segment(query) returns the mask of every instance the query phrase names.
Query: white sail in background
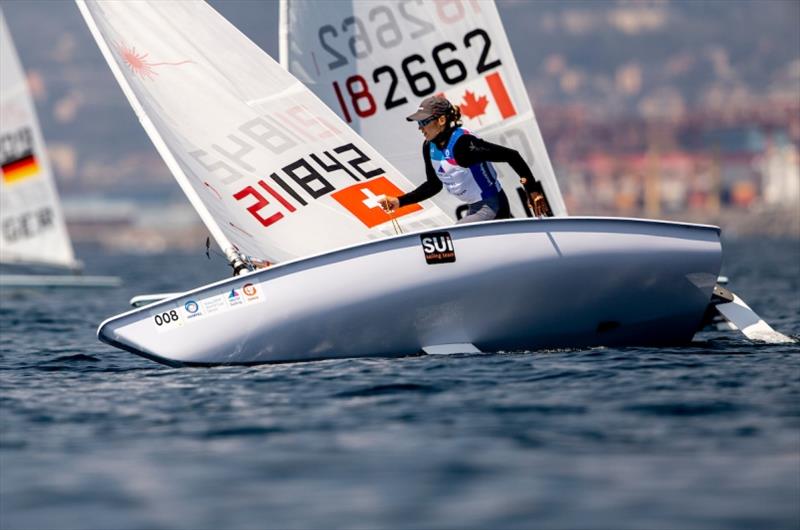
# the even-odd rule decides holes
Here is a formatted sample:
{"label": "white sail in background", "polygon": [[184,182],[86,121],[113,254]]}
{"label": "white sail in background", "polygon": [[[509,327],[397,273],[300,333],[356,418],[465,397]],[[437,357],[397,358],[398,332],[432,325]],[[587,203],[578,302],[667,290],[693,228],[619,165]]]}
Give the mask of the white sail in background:
{"label": "white sail in background", "polygon": [[[300,257],[393,234],[392,219],[379,208],[376,197],[413,189],[413,185],[329,109],[314,94],[203,1],[163,2],[76,1],[104,56],[154,144],[217,241],[229,257],[236,252],[273,262]],[[450,219],[431,202],[399,211],[396,216],[403,229],[414,230],[447,224]]]}
{"label": "white sail in background", "polygon": [[[517,149],[531,167],[536,178],[542,182],[554,214],[566,216],[566,209],[533,110],[494,2],[483,0],[400,1],[318,0],[281,0],[281,62],[409,178],[417,184],[426,179],[421,151],[422,135],[403,118],[415,112],[422,98],[441,93],[462,110],[464,127],[487,140]],[[526,213],[514,190],[521,187],[511,167],[500,171],[515,217],[524,217]],[[441,192],[434,200],[449,213],[459,202]]]}
{"label": "white sail in background", "polygon": [[74,269],[78,267],[60,207],[48,157],[25,76],[4,17],[0,10],[0,263],[44,265]]}

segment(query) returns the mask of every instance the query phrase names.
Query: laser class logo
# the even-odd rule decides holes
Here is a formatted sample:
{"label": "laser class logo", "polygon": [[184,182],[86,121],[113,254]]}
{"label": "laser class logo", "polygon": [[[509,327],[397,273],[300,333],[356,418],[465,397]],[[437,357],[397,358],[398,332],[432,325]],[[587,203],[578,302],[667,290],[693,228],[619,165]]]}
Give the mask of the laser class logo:
{"label": "laser class logo", "polygon": [[154,69],[155,67],[168,66],[178,66],[193,63],[191,60],[186,60],[174,62],[152,62],[148,60],[148,53],[141,53],[137,51],[135,47],[126,45],[125,43],[115,43],[116,51],[131,71],[142,79],[147,79],[152,81],[158,74]]}
{"label": "laser class logo", "polygon": [[427,264],[448,263],[456,262],[456,257],[453,242],[448,232],[434,232],[420,235],[421,244]]}

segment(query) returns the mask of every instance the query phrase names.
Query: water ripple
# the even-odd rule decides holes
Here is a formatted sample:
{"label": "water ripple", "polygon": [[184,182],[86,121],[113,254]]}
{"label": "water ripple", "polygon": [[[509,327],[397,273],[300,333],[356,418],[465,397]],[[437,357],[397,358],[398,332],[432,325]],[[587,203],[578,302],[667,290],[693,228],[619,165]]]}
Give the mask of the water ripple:
{"label": "water ripple", "polygon": [[[26,293],[2,298],[0,309],[0,525],[4,528],[283,528],[696,528],[700,530],[797,527],[800,459],[800,357],[797,345],[757,345],[728,332],[702,332],[691,345],[669,348],[606,348],[387,359],[348,359],[268,366],[172,369],[98,343],[93,333],[97,322],[127,309],[127,299],[138,293],[197,286],[229,275],[227,268],[211,273],[194,255],[161,257],[99,256],[100,264],[128,278],[129,286],[89,296]],[[800,284],[789,265],[800,262],[798,246],[760,242],[727,248],[732,289],[784,333],[800,336],[800,298],[789,296]]]}

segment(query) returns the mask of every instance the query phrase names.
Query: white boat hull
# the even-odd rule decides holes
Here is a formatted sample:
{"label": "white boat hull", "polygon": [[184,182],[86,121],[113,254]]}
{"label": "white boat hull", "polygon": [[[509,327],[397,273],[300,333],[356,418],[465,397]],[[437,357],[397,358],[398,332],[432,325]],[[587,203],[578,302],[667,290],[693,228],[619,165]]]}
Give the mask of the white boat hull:
{"label": "white boat hull", "polygon": [[248,364],[335,358],[414,355],[438,345],[467,344],[483,351],[528,350],[601,346],[674,344],[689,342],[701,323],[722,263],[718,227],[629,219],[583,218],[555,218],[540,220],[516,220],[456,226],[444,229],[452,239],[455,261],[427,264],[421,232],[380,240],[298,260],[223,281],[108,319],[97,329],[100,340],[151,359],[173,365]]}

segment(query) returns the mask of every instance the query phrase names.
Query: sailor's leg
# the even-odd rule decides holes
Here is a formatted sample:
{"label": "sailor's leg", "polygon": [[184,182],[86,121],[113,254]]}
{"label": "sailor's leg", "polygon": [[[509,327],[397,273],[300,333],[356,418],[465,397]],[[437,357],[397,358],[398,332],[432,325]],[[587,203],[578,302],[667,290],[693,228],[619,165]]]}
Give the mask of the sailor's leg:
{"label": "sailor's leg", "polygon": [[500,204],[498,196],[495,196],[469,205],[467,215],[457,221],[457,224],[469,223],[492,220],[496,218]]}

